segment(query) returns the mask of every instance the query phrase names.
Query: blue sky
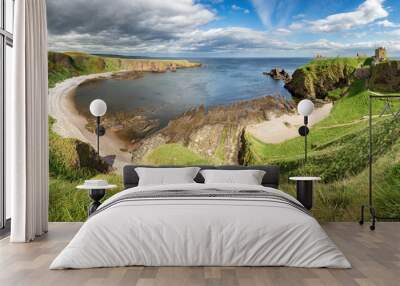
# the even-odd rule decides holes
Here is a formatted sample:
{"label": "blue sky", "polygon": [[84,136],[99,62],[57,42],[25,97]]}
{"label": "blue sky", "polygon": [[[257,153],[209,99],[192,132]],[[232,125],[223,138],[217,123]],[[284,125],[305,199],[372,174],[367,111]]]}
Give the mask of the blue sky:
{"label": "blue sky", "polygon": [[253,0],[245,1],[223,0],[137,0],[133,1],[113,0],[113,5],[109,5],[108,0],[89,1],[85,0],[47,0],[50,50],[80,50],[92,52],[114,53],[132,55],[214,57],[224,56],[243,57],[251,57],[312,56],[318,53],[326,56],[351,55],[358,53],[372,54],[375,47],[384,45],[392,56],[400,56],[400,0],[358,0],[354,1],[336,0]]}

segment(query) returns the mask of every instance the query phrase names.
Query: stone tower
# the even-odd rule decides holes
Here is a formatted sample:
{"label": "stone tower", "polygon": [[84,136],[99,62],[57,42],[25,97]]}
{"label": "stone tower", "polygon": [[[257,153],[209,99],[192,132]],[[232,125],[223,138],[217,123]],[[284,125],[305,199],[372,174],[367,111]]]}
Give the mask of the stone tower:
{"label": "stone tower", "polygon": [[375,50],[375,61],[377,62],[381,62],[385,60],[386,60],[387,56],[386,49],[384,47],[380,47]]}

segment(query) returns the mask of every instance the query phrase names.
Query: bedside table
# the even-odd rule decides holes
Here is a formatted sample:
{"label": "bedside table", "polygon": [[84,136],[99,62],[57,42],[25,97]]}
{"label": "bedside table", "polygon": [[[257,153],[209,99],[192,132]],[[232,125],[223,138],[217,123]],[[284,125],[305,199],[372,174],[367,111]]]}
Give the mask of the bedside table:
{"label": "bedside table", "polygon": [[106,189],[107,190],[109,190],[118,187],[115,185],[110,185],[100,186],[98,187],[96,186],[80,185],[76,187],[76,188],[80,190],[88,190],[89,197],[92,199],[92,203],[90,205],[88,209],[88,216],[89,216],[94,212],[97,210],[97,209],[101,204],[100,200],[104,197]]}
{"label": "bedside table", "polygon": [[296,181],[297,200],[302,203],[305,208],[309,210],[312,208],[313,202],[313,182],[321,180],[321,178],[319,177],[309,177],[306,176],[302,177],[290,177],[289,179],[293,181]]}

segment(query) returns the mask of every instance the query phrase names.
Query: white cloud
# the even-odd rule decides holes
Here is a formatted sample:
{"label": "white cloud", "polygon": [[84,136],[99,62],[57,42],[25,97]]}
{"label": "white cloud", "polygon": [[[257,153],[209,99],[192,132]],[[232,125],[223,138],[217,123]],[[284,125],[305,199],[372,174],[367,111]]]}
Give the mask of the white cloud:
{"label": "white cloud", "polygon": [[301,23],[295,22],[297,23],[293,23],[287,27],[290,29],[293,30],[299,30],[303,28],[305,26],[303,25],[305,24]]}
{"label": "white cloud", "polygon": [[394,23],[386,19],[381,21],[378,21],[376,24],[383,27],[388,28],[393,28],[400,27],[400,24]]}
{"label": "white cloud", "polygon": [[232,10],[237,11],[243,11],[243,13],[248,14],[251,12],[249,10],[234,4],[231,6]]}
{"label": "white cloud", "polygon": [[348,30],[366,25],[371,23],[379,19],[385,18],[389,15],[383,6],[383,0],[367,0],[361,4],[355,11],[335,14],[329,16],[325,18],[312,21],[303,21],[299,23],[294,23],[288,27],[294,29],[304,29],[311,32],[321,33],[328,32],[336,32],[346,30]]}
{"label": "white cloud", "polygon": [[242,8],[234,4],[231,6],[232,10],[237,10],[235,11],[239,10],[242,10]]}
{"label": "white cloud", "polygon": [[305,14],[299,13],[301,14],[298,14],[292,17],[294,19],[301,19],[305,17]]}
{"label": "white cloud", "polygon": [[276,32],[283,34],[289,34],[293,32],[289,29],[283,28],[278,28],[277,30],[276,28]]}
{"label": "white cloud", "polygon": [[397,30],[389,31],[384,32],[384,34],[392,36],[400,36],[400,29],[395,29]]}
{"label": "white cloud", "polygon": [[202,30],[197,30],[184,35],[180,44],[183,50],[189,47],[194,51],[203,51],[226,52],[239,52],[245,50],[255,50],[276,48],[285,49],[285,42],[271,38],[268,33],[240,27],[230,27],[228,28],[217,28],[204,31]]}
{"label": "white cloud", "polygon": [[349,53],[364,52],[367,54],[372,54],[375,49],[380,46],[389,47],[389,53],[398,52],[400,51],[400,41],[365,41],[349,43],[344,43],[329,41],[325,39],[322,39],[317,41],[303,44],[301,45],[301,49],[308,49],[315,50],[328,51],[329,49],[331,55],[335,53],[340,53],[345,52]]}
{"label": "white cloud", "polygon": [[273,11],[273,7],[275,6],[277,0],[271,0],[267,1],[261,0],[251,0],[252,3],[260,19],[264,26],[269,27],[271,26],[271,15]]}

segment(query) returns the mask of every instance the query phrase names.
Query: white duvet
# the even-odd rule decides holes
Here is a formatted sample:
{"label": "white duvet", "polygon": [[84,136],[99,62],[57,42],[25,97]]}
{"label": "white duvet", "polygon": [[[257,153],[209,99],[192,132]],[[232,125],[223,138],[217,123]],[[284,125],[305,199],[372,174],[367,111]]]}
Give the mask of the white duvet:
{"label": "white duvet", "polygon": [[[72,240],[51,264],[49,269],[107,267],[135,265],[156,266],[280,266],[350,268],[350,264],[314,218],[291,205],[251,198],[195,198],[157,198],[134,201],[126,201],[110,206],[87,220]],[[223,190],[261,190],[288,198],[296,202],[292,197],[278,190],[261,186],[230,184],[182,184],[176,185],[151,186],[131,188],[119,193],[105,201],[101,207],[131,192],[175,190],[201,190],[212,188]]]}

